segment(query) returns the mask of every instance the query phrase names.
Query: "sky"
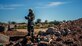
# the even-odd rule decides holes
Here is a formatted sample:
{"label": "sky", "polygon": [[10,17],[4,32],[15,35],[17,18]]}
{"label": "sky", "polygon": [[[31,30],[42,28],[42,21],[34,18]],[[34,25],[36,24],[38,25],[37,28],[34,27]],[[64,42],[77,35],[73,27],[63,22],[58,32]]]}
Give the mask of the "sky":
{"label": "sky", "polygon": [[56,20],[60,21],[65,20],[74,20],[80,18],[82,18],[82,0],[0,0],[0,22],[6,22],[10,21],[21,22],[26,22],[27,20],[26,21],[24,17],[28,15],[28,9],[30,9],[30,7],[33,11],[35,15],[35,22],[37,19],[41,19],[43,21],[47,20],[50,21]]}

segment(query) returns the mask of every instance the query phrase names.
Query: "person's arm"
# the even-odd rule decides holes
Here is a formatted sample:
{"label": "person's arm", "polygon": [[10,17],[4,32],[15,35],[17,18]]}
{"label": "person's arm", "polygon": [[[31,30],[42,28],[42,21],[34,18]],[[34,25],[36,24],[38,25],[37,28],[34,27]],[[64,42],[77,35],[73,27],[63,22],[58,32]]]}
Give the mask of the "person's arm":
{"label": "person's arm", "polygon": [[26,17],[25,15],[25,19],[28,19],[27,15]]}

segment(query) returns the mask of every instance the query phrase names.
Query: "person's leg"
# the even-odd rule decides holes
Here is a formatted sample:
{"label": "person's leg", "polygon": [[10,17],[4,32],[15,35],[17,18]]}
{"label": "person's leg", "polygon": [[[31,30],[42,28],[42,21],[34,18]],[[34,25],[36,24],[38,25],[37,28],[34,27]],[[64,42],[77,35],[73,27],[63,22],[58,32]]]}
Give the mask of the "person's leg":
{"label": "person's leg", "polygon": [[33,26],[29,27],[31,28],[31,32],[32,42],[34,42],[34,27]]}
{"label": "person's leg", "polygon": [[31,36],[33,36],[34,32],[34,25],[33,21],[31,21],[30,25],[31,31],[30,29],[31,33]]}
{"label": "person's leg", "polygon": [[29,34],[30,37],[30,29],[31,31],[30,26],[28,23],[27,30],[28,31],[27,36]]}

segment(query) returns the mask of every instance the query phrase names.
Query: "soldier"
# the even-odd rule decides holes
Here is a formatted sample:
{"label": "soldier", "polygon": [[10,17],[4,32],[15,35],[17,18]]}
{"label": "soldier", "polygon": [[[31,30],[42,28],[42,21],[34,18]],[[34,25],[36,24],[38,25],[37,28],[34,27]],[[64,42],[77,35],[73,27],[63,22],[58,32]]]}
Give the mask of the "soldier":
{"label": "soldier", "polygon": [[28,27],[27,26],[28,30],[27,28],[28,32],[28,33],[30,33],[30,35],[33,35],[34,29],[34,23],[33,22],[35,17],[33,12],[30,8],[29,10],[29,13],[26,17],[25,15],[25,19],[29,20],[28,21],[28,25],[27,23]]}
{"label": "soldier", "polygon": [[14,28],[14,30],[17,31],[17,28],[16,30],[17,26],[15,23]]}
{"label": "soldier", "polygon": [[11,31],[10,26],[10,22],[8,22],[8,27],[7,31]]}

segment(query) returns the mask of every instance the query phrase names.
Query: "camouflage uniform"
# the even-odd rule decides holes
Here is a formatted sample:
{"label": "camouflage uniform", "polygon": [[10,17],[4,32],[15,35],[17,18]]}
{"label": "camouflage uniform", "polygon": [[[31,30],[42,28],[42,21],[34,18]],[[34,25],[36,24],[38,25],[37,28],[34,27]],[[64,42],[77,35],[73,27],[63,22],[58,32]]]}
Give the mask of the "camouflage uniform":
{"label": "camouflage uniform", "polygon": [[28,30],[27,28],[28,32],[29,33],[32,35],[33,35],[34,29],[34,22],[33,21],[35,17],[33,12],[30,8],[29,10],[29,14],[26,16],[25,17],[26,20],[27,18],[28,22],[27,26]]}

